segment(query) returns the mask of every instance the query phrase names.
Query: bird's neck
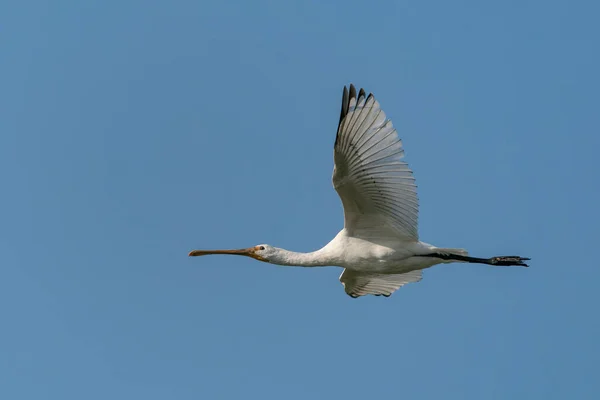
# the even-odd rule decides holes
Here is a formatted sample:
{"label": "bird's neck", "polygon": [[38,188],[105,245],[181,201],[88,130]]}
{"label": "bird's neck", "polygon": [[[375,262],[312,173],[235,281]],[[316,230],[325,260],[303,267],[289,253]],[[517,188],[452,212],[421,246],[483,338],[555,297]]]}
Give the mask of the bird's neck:
{"label": "bird's neck", "polygon": [[295,252],[279,248],[277,254],[270,258],[270,263],[287,266],[302,266],[306,267],[327,266],[333,265],[332,263],[333,259],[329,257],[328,252],[321,249],[313,252],[305,253]]}

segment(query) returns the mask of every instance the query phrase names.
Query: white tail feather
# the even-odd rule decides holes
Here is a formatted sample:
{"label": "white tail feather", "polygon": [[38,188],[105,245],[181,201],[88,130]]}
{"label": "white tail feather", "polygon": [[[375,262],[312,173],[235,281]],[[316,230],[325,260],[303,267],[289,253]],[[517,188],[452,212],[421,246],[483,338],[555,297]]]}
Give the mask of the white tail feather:
{"label": "white tail feather", "polygon": [[436,252],[443,254],[451,254],[464,256],[468,256],[468,251],[464,249],[454,248],[436,248]]}

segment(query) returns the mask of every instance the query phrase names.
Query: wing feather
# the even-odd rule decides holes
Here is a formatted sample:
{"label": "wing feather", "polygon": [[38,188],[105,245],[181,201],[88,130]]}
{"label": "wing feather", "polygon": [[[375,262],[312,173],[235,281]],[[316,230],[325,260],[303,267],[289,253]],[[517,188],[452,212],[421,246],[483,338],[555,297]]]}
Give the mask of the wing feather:
{"label": "wing feather", "polygon": [[389,296],[400,287],[408,283],[421,281],[422,277],[422,270],[416,270],[401,274],[376,274],[362,273],[351,270],[345,269],[339,277],[340,282],[344,285],[345,292],[352,297],[357,297],[369,294],[378,295]]}
{"label": "wing feather", "polygon": [[418,221],[418,199],[412,171],[405,162],[401,161],[404,155],[404,149],[396,130],[372,94],[366,96],[364,90],[360,89],[357,98],[355,86],[350,85],[350,90],[344,87],[340,120],[334,148],[334,161],[333,184],[341,199],[344,207],[345,227],[352,235],[360,236],[361,230],[376,229],[389,229],[405,240],[418,241],[417,225]]}

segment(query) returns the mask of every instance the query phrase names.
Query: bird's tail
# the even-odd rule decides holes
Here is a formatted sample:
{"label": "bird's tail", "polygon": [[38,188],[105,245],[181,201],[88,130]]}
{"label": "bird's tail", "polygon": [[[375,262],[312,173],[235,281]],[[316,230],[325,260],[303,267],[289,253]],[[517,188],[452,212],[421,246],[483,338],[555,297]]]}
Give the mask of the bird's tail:
{"label": "bird's tail", "polygon": [[436,248],[435,251],[437,253],[451,255],[469,256],[468,255],[468,251],[464,249],[454,248]]}

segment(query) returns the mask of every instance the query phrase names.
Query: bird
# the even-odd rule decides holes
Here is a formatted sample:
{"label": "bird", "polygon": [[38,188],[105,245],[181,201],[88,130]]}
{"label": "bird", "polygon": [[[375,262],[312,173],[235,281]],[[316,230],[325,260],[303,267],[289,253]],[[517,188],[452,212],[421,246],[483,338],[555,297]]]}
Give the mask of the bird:
{"label": "bird", "polygon": [[192,250],[188,256],[233,255],[250,257],[259,261],[285,266],[313,267],[330,266],[344,268],[339,278],[347,295],[355,298],[367,295],[383,296],[387,297],[406,284],[420,281],[424,269],[440,264],[457,262],[483,264],[494,266],[529,266],[525,262],[531,258],[516,256],[499,256],[488,258],[471,257],[465,249],[455,248],[440,248],[418,240],[418,197],[413,172],[405,161],[403,144],[391,121],[386,115],[372,93],[367,95],[363,88],[357,92],[354,84],[343,87],[341,111],[334,146],[334,166],[332,180],[333,186],[339,195],[343,207],[344,227],[328,244],[316,251],[305,253],[295,252],[265,244],[240,249],[226,250]]}

